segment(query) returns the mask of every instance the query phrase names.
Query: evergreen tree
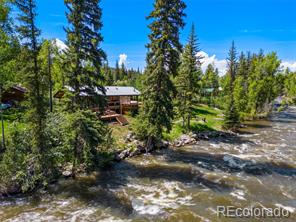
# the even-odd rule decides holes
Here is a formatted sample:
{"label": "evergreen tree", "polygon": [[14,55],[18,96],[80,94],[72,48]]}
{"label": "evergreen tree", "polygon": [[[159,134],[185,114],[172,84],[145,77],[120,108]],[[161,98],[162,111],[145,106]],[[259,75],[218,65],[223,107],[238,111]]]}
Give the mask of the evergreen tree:
{"label": "evergreen tree", "polygon": [[33,141],[33,147],[41,153],[43,153],[46,145],[45,146],[46,137],[44,132],[46,115],[46,90],[47,92],[46,84],[42,75],[40,69],[38,62],[38,57],[40,45],[38,39],[40,35],[40,30],[36,26],[35,22],[36,18],[36,5],[34,0],[16,0],[15,3],[19,9],[20,13],[18,19],[20,24],[17,28],[21,38],[24,46],[22,56],[23,61],[26,61],[26,65],[23,71],[24,75],[24,81],[28,91],[27,96],[28,105],[29,109],[28,116],[28,120],[30,127],[32,131]]}
{"label": "evergreen tree", "polygon": [[209,98],[210,104],[211,106],[211,104],[215,106],[215,98],[218,94],[219,88],[219,78],[218,69],[214,70],[214,66],[211,64],[209,64],[202,79],[202,90],[207,102]]}
{"label": "evergreen tree", "polygon": [[194,24],[192,27],[191,33],[189,37],[188,42],[184,49],[182,56],[179,72],[176,78],[177,98],[177,106],[179,114],[182,116],[183,122],[183,127],[190,131],[190,121],[193,115],[193,111],[195,100],[199,91],[199,82],[201,74],[200,61],[200,57],[195,56],[200,52],[199,47],[195,33]]}
{"label": "evergreen tree", "polygon": [[106,62],[103,67],[103,72],[105,77],[105,81],[106,85],[110,86],[113,85],[113,78],[111,70],[109,66],[108,62]]}
{"label": "evergreen tree", "polygon": [[[99,0],[79,1],[81,0],[64,0],[68,10],[67,17],[70,26],[66,28],[68,49],[66,52],[66,58],[65,63],[67,80],[67,84],[74,91],[68,92],[69,102],[67,109],[69,117],[68,132],[69,130],[68,141],[69,145],[72,149],[73,173],[75,177],[76,168],[78,164],[85,163],[88,168],[94,167],[98,156],[97,147],[103,142],[105,137],[109,132],[106,126],[99,121],[96,117],[89,109],[95,106],[99,106],[103,110],[105,101],[100,94],[105,93],[102,84],[104,79],[101,70],[102,62],[105,60],[106,56],[100,45],[103,39],[100,31],[102,27],[101,16],[103,15],[99,6]],[[82,96],[84,94],[88,97]]]}
{"label": "evergreen tree", "polygon": [[18,56],[20,52],[20,45],[18,39],[12,31],[9,15],[10,9],[8,5],[8,1],[2,1],[0,4],[0,102],[1,100],[2,92],[6,89],[10,87],[10,86],[19,82],[18,74],[19,70],[18,61]]}
{"label": "evergreen tree", "polygon": [[202,78],[202,90],[204,91],[207,89],[211,89],[212,91],[211,95],[214,96],[216,96],[218,92],[219,88],[219,74],[217,69],[214,69],[214,66],[211,64],[209,64],[205,72],[205,73]]}
{"label": "evergreen tree", "polygon": [[101,17],[102,15],[101,9],[98,5],[99,0],[84,1],[72,0],[64,0],[69,11],[67,14],[67,19],[71,26],[65,29],[67,33],[67,44],[69,48],[66,52],[66,69],[68,76],[68,85],[75,91],[72,95],[72,106],[81,108],[86,106],[85,101],[80,95],[82,93],[86,93],[93,100],[92,103],[97,104],[101,98],[99,97],[97,92],[99,91],[103,92],[104,90],[102,86],[103,78],[101,71],[102,62],[106,59],[106,56],[100,45],[103,39],[100,31],[102,27]]}
{"label": "evergreen tree", "polygon": [[113,78],[115,83],[120,80],[120,70],[118,61],[116,61],[115,68],[114,77]]}
{"label": "evergreen tree", "polygon": [[212,78],[212,84],[214,85],[212,85],[214,89],[214,93],[216,97],[217,96],[219,92],[220,84],[220,79],[219,72],[218,68],[216,68],[214,74]]}
{"label": "evergreen tree", "polygon": [[239,119],[239,115],[234,101],[234,84],[237,72],[237,57],[236,49],[233,41],[229,52],[228,63],[228,71],[227,75],[229,76],[229,83],[228,96],[228,100],[226,106],[225,115],[224,120],[223,127],[227,129],[236,129],[240,123]]}
{"label": "evergreen tree", "polygon": [[49,108],[50,112],[52,112],[53,102],[52,92],[53,92],[53,72],[55,71],[53,68],[53,63],[54,57],[53,59],[54,52],[58,50],[55,47],[49,40],[44,40],[42,44],[41,45],[38,57],[38,62],[40,65],[40,72],[43,77],[44,82],[48,88],[48,93],[47,97],[49,102]]}
{"label": "evergreen tree", "polygon": [[247,58],[245,56],[243,52],[242,52],[239,59],[237,74],[236,78],[234,82],[234,101],[238,111],[240,112],[244,112],[246,111],[247,101],[248,101],[247,96],[248,80],[249,70]]}
{"label": "evergreen tree", "polygon": [[185,26],[183,19],[185,15],[183,12],[186,6],[182,0],[155,0],[154,5],[154,9],[148,17],[148,19],[152,19],[152,22],[149,26],[151,32],[149,36],[150,43],[147,46],[148,50],[147,59],[146,57],[147,63],[145,87],[143,94],[144,108],[143,106],[144,117],[149,126],[149,132],[147,132],[148,144],[147,146],[150,145],[154,138],[161,138],[164,127],[168,131],[172,129],[173,107],[172,101],[176,91],[174,85],[171,79],[172,76],[176,76],[180,61],[180,54],[182,47],[179,41],[180,30]]}
{"label": "evergreen tree", "polygon": [[120,78],[118,79],[123,80],[127,78],[127,71],[124,63],[121,64],[120,74]]}

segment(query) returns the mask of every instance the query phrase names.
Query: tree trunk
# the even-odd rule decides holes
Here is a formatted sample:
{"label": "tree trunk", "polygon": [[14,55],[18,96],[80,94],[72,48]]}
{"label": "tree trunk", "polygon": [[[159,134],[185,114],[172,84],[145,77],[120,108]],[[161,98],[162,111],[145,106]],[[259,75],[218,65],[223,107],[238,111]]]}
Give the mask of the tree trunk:
{"label": "tree trunk", "polygon": [[182,128],[185,128],[185,115],[182,115]]}
{"label": "tree trunk", "polygon": [[153,136],[149,136],[147,140],[145,148],[146,150],[146,154],[150,153],[148,152],[151,151],[153,149],[154,143],[154,137]]}

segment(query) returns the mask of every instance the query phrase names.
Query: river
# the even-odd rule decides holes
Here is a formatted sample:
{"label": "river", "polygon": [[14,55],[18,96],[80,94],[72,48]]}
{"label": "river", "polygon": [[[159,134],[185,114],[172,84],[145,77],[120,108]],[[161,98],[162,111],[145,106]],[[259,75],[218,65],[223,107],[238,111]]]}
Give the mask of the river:
{"label": "river", "polygon": [[[274,114],[267,120],[260,120],[246,123],[247,125],[238,136],[210,139],[210,141],[200,141],[197,145],[180,148],[163,150],[157,152],[152,155],[145,155],[133,158],[114,165],[111,169],[89,176],[80,178],[75,181],[69,179],[62,180],[45,190],[41,190],[32,195],[23,195],[5,198],[0,200],[0,221],[126,221],[237,221],[296,221],[296,107],[292,107],[285,111]],[[223,206],[248,207],[254,206],[275,208],[280,207],[285,209],[292,214],[289,219],[250,219],[240,220],[217,217],[216,208],[221,205]]]}

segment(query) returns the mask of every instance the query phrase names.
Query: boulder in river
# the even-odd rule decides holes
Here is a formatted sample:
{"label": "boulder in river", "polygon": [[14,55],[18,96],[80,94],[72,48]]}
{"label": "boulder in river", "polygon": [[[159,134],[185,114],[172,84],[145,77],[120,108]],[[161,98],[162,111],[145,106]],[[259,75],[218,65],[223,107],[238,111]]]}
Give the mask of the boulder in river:
{"label": "boulder in river", "polygon": [[181,136],[176,140],[174,142],[174,146],[179,147],[186,145],[195,144],[197,141],[197,135],[195,134],[189,134],[187,135],[185,134]]}

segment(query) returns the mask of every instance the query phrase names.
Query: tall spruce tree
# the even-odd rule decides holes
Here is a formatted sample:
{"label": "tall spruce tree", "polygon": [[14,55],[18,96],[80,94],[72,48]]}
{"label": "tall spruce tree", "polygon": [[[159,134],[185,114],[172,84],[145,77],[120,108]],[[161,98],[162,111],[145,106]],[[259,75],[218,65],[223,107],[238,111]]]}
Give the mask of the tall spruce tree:
{"label": "tall spruce tree", "polygon": [[185,25],[183,18],[185,16],[184,11],[186,4],[181,0],[155,0],[154,5],[154,9],[147,18],[153,20],[149,27],[151,31],[149,35],[150,42],[147,46],[148,50],[146,61],[147,59],[146,77],[144,93],[144,108],[143,106],[144,117],[149,127],[147,134],[147,146],[151,145],[155,138],[161,138],[164,129],[170,131],[172,127],[173,111],[173,99],[176,92],[174,85],[171,78],[176,75],[180,62],[180,53],[182,49],[179,39],[180,31]]}
{"label": "tall spruce tree", "polygon": [[0,2],[0,102],[4,86],[8,86],[11,82],[15,80],[16,74],[17,69],[15,65],[17,55],[19,54],[19,44],[18,40],[11,31],[11,25],[9,17],[10,8],[7,0]]}
{"label": "tall spruce tree", "polygon": [[120,80],[123,80],[127,78],[127,70],[124,63],[122,61],[120,72]]}
{"label": "tall spruce tree", "polygon": [[113,81],[115,81],[113,79],[112,72],[109,66],[108,62],[106,62],[103,66],[102,70],[105,78],[105,83],[110,86],[111,85],[113,85]]}
{"label": "tall spruce tree", "polygon": [[25,66],[23,71],[24,75],[24,83],[28,90],[27,97],[29,111],[28,114],[28,120],[30,127],[32,131],[33,141],[33,147],[42,153],[46,147],[45,142],[46,141],[44,129],[45,128],[46,110],[47,105],[46,102],[46,83],[40,71],[40,68],[38,64],[38,57],[40,45],[38,39],[40,35],[40,30],[36,26],[35,19],[36,21],[36,5],[35,0],[16,0],[15,3],[18,8],[20,12],[18,18],[20,24],[17,28],[23,43],[23,53],[22,51],[23,60],[26,61]]}
{"label": "tall spruce tree", "polygon": [[74,91],[72,99],[72,106],[81,108],[86,106],[85,101],[80,95],[82,93],[88,94],[92,98],[94,103],[98,103],[99,96],[97,92],[99,91],[103,92],[104,88],[102,87],[103,77],[101,73],[101,67],[103,62],[106,58],[106,56],[100,45],[103,39],[100,31],[102,27],[101,17],[102,13],[101,9],[99,6],[99,0],[82,1],[78,0],[64,0],[68,10],[67,17],[70,26],[65,29],[67,34],[67,44],[69,48],[66,52],[66,68],[68,76],[68,84]]}
{"label": "tall spruce tree", "polygon": [[215,71],[213,64],[209,64],[202,78],[202,90],[201,88],[202,93],[206,100],[210,104],[215,105],[214,102],[215,104],[214,96],[215,98],[218,94],[219,88],[219,74],[217,68]]}
{"label": "tall spruce tree", "polygon": [[245,112],[246,110],[248,100],[247,95],[248,81],[249,69],[248,65],[248,61],[243,52],[242,52],[239,58],[238,66],[237,70],[237,74],[234,83],[234,99],[235,105],[237,108],[238,112]]}
{"label": "tall spruce tree", "polygon": [[225,113],[224,122],[223,124],[224,128],[229,129],[236,129],[239,125],[240,121],[239,114],[235,105],[234,96],[234,84],[236,76],[237,70],[237,54],[234,42],[233,40],[229,53],[228,62],[228,71],[227,75],[229,75],[228,101],[227,102]]}
{"label": "tall spruce tree", "polygon": [[84,164],[89,168],[94,167],[98,159],[98,152],[97,148],[104,142],[105,135],[109,134],[108,128],[97,119],[95,115],[89,109],[95,106],[99,106],[102,110],[104,107],[104,99],[100,94],[106,93],[102,85],[103,81],[103,76],[101,73],[101,68],[103,61],[107,58],[100,46],[103,39],[100,31],[102,27],[101,17],[102,13],[98,0],[80,1],[82,0],[64,0],[68,10],[67,17],[70,26],[66,28],[68,49],[66,52],[65,66],[66,68],[67,84],[72,90],[68,94],[68,104],[67,109],[69,116],[68,131],[69,129],[68,141],[69,146],[72,151],[73,171],[73,176],[75,176],[76,168],[78,164]]}
{"label": "tall spruce tree", "polygon": [[118,61],[116,61],[115,68],[114,77],[113,78],[115,83],[120,80],[120,70]]}
{"label": "tall spruce tree", "polygon": [[182,54],[180,69],[175,81],[177,90],[177,97],[176,101],[179,114],[182,116],[183,122],[183,126],[186,130],[190,130],[190,121],[193,115],[193,110],[197,95],[199,91],[199,81],[201,77],[200,58],[201,57],[197,56],[200,50],[197,37],[196,37],[194,25],[192,25],[191,33],[188,39],[188,43],[186,45]]}

